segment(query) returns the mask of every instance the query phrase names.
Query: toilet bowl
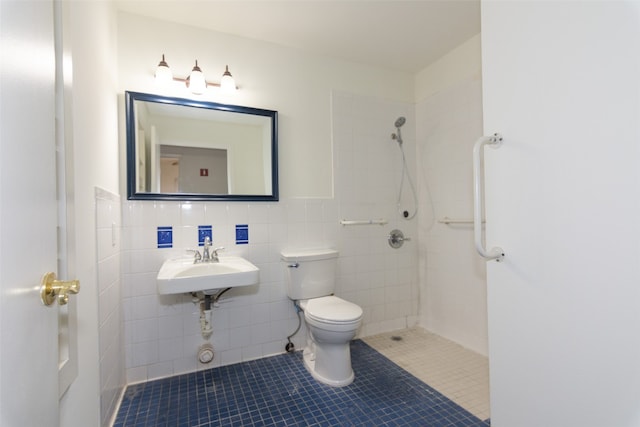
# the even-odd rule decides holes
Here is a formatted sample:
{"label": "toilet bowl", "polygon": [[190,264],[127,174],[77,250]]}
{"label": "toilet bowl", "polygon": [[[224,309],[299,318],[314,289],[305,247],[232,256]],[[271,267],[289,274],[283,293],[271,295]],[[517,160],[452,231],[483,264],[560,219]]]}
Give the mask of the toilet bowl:
{"label": "toilet bowl", "polygon": [[362,309],[357,305],[334,296],[327,296],[300,302],[309,334],[306,347],[303,352],[303,360],[306,368],[316,380],[329,385],[339,387],[348,385],[354,381],[354,374],[352,368],[349,342],[355,337],[362,320]]}
{"label": "toilet bowl", "polygon": [[338,252],[332,249],[321,249],[306,251],[287,251],[282,253],[282,260],[286,262],[287,280],[287,293],[290,299],[296,301],[304,314],[304,321],[308,329],[307,344],[303,351],[304,366],[317,381],[336,387],[346,386],[355,380],[352,368],[349,343],[356,335],[362,321],[363,311],[358,305],[334,296],[336,263]]}

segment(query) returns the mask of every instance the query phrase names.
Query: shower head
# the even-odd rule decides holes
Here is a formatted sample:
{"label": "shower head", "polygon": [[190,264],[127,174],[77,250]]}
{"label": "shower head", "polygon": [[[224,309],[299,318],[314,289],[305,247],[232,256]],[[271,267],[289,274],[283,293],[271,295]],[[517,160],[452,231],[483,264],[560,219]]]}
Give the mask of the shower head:
{"label": "shower head", "polygon": [[400,128],[401,127],[405,124],[406,120],[406,118],[402,116],[395,121],[395,126],[397,129],[397,133],[398,134],[394,133],[391,135],[392,139],[397,141],[401,146],[403,144]]}

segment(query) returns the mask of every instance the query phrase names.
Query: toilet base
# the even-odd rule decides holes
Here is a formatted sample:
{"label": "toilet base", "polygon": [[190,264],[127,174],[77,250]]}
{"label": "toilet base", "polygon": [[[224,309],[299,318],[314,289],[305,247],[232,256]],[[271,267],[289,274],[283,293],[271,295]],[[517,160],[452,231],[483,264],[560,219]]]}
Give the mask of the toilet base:
{"label": "toilet base", "polygon": [[[353,370],[351,369],[350,354],[346,360],[348,366],[343,366],[344,369],[338,369],[338,371],[346,372],[346,375],[344,375],[339,378],[329,378],[321,374],[316,371],[316,353],[310,349],[316,346],[312,345],[304,349],[303,354],[303,362],[306,369],[311,374],[313,378],[322,383],[334,387],[342,387],[347,386],[353,382],[355,377]],[[347,343],[346,349],[349,348]],[[342,363],[338,363],[339,366]]]}

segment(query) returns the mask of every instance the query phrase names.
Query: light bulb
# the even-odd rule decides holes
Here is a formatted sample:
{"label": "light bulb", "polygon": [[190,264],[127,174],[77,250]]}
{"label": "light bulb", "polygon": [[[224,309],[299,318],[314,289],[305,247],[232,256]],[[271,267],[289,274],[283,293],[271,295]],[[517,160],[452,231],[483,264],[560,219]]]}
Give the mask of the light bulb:
{"label": "light bulb", "polygon": [[171,70],[165,60],[164,53],[162,59],[158,65],[155,74],[155,81],[157,84],[165,86],[173,80],[173,76]]}
{"label": "light bulb", "polygon": [[225,71],[222,76],[220,86],[222,91],[226,93],[231,93],[236,91],[236,86],[235,81],[228,69],[228,64]]}
{"label": "light bulb", "polygon": [[198,65],[197,59],[195,65],[190,75],[187,80],[187,85],[193,94],[200,94],[204,93],[207,86],[206,81],[204,75]]}

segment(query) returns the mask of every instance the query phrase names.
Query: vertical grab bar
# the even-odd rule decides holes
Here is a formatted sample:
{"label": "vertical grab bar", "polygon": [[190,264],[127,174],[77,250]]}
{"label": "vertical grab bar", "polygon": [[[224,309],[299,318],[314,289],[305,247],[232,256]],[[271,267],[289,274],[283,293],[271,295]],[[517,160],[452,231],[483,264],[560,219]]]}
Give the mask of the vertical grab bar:
{"label": "vertical grab bar", "polygon": [[482,240],[483,189],[483,185],[481,165],[481,160],[482,148],[486,145],[496,148],[500,147],[503,139],[501,135],[496,133],[492,136],[482,136],[475,142],[473,150],[474,193],[474,232],[475,246],[478,253],[487,260],[495,260],[499,262],[503,259],[504,255],[502,248],[498,247],[493,247],[489,252],[484,248]]}

